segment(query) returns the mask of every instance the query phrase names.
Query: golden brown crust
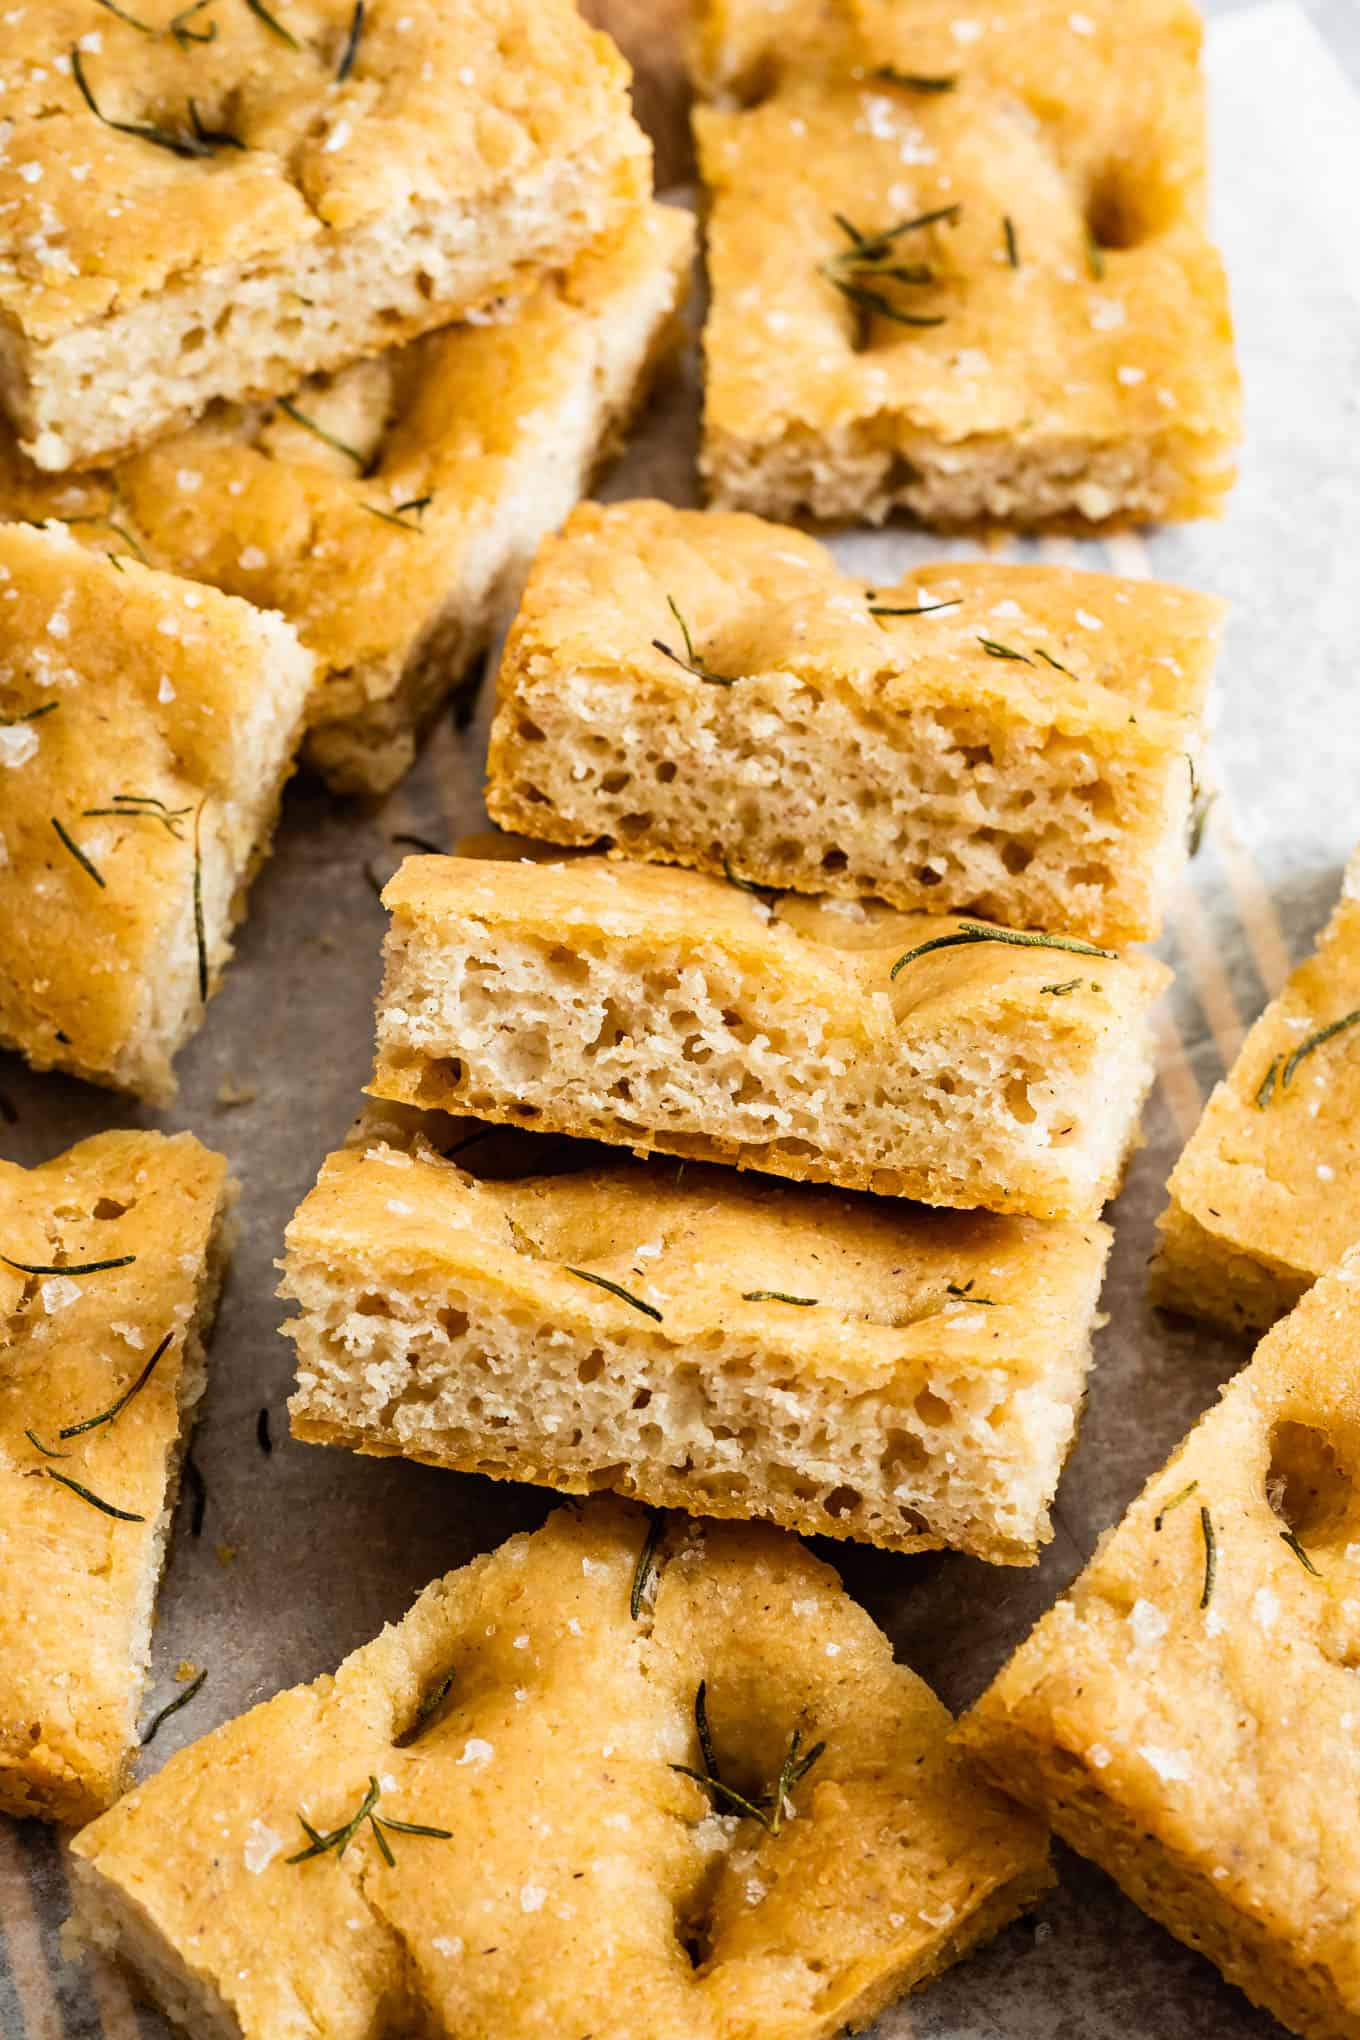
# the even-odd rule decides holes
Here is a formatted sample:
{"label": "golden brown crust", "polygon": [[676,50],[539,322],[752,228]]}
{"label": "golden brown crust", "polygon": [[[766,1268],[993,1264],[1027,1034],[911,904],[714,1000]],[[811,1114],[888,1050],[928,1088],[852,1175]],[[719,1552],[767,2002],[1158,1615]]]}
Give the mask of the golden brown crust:
{"label": "golden brown crust", "polygon": [[603,1485],[651,1503],[726,1517],[759,1515],[784,1527],[911,1550],[953,1545],[998,1563],[1030,1563],[1051,1532],[1047,1510],[1074,1428],[1109,1235],[1106,1229],[946,1212],[734,1178],[729,1172],[614,1164],[556,1177],[476,1181],[454,1162],[465,1128],[398,1136],[375,1109],[372,1140],[332,1156],[289,1226],[283,1290],[301,1312],[286,1328],[298,1347],[298,1389],[290,1407],[295,1436],[587,1493]]}
{"label": "golden brown crust", "polygon": [[[644,1513],[597,1500],[431,1586],[405,1619],[316,1685],[286,1693],[185,1751],[76,1842],[78,1900],[85,1934],[159,1970],[160,1996],[193,2008],[204,2027],[254,2040],[279,2032],[299,1997],[337,2033],[366,2040],[392,2025],[534,2034],[581,2029],[608,2040],[644,2031],[660,2040],[823,2040],[933,1973],[1039,1893],[1048,1878],[1041,1830],[975,1782],[944,1740],[949,1717],[822,1565],[778,1532],[698,1524],[669,1530],[634,1621],[629,1597],[648,1523]],[[755,1818],[718,1819],[709,1793],[672,1767],[699,1763],[692,1710],[703,1679],[718,1762],[749,1796],[769,1788],[797,1728],[802,1752],[826,1744],[770,1835]],[[388,1832],[389,1864],[367,1824],[345,1852],[291,1865],[285,1858],[307,1845],[298,1809],[323,1833],[341,1826],[374,1778],[378,1813],[449,1830],[449,1841]],[[419,1705],[453,1670],[455,1679],[422,1728]]]}
{"label": "golden brown crust", "polygon": [[1360,1952],[1354,1930],[1360,1873],[1352,1823],[1336,1816],[1360,1788],[1354,1709],[1355,1664],[1360,1660],[1360,1490],[1352,1478],[1360,1449],[1360,1257],[1351,1252],[1262,1343],[1252,1361],[1130,1509],[1062,1603],[1043,1620],[961,1726],[960,1739],[1007,1789],[1045,1813],[1058,1831],[1101,1864],[1172,1933],[1210,1954],[1233,1982],[1309,2040],[1360,2035]]}
{"label": "golden brown crust", "polygon": [[[154,565],[285,614],[318,662],[309,705],[309,759],[339,791],[383,792],[410,762],[418,728],[473,662],[546,526],[556,520],[663,352],[688,278],[694,223],[678,209],[650,205],[500,321],[451,327],[294,391],[291,410],[218,404],[200,422],[99,474],[44,476],[10,444],[0,448],[0,515],[71,520],[72,535],[99,551],[124,552],[134,542]],[[308,426],[328,431],[350,454],[330,444]]]}
{"label": "golden brown crust", "polygon": [[[1301,964],[1249,1032],[1229,1073],[1217,1086],[1169,1181],[1170,1199],[1150,1280],[1154,1301],[1234,1329],[1266,1330],[1360,1235],[1360,1029],[1344,1023],[1360,1010],[1360,863],[1353,859],[1343,891],[1314,954]],[[1292,1067],[1290,1059],[1310,1042],[1316,1044]],[[1337,1034],[1319,1042],[1319,1033],[1340,1024]]]}
{"label": "golden brown crust", "polygon": [[[1223,269],[1203,227],[1203,121],[1194,12],[1180,1],[1133,10],[1116,0],[1084,10],[1026,0],[988,7],[970,41],[954,35],[954,8],[865,3],[858,8],[793,9],[793,22],[818,17],[805,50],[786,10],[735,10],[735,33],[711,25],[707,70],[772,94],[746,111],[702,107],[695,118],[702,169],[711,199],[704,471],[716,502],[777,514],[883,516],[896,504],[933,523],[1103,524],[1216,513],[1232,480],[1240,401]],[[934,281],[897,284],[849,270],[843,216],[864,235],[957,204],[958,216],[898,238],[898,262],[930,268]],[[940,323],[905,327],[842,296],[825,269],[844,282],[866,284],[906,316]],[[899,81],[924,74],[953,80],[950,90],[919,91]]]}
{"label": "golden brown crust", "polygon": [[[815,540],[745,515],[687,511],[647,501],[581,507],[539,551],[500,665],[487,803],[501,827],[586,846],[608,837],[622,854],[674,862],[775,888],[883,898],[899,908],[966,912],[1115,945],[1157,934],[1165,891],[1183,856],[1198,731],[1223,613],[1217,601],[1189,590],[1041,565],[938,562],[885,587],[845,575]],[[688,666],[677,610],[703,667],[735,685],[708,683]]]}
{"label": "golden brown crust", "polygon": [[[78,1825],[110,1804],[124,1784],[133,1753],[152,1607],[185,1432],[203,1385],[202,1342],[214,1312],[225,1252],[224,1220],[234,1196],[225,1161],[188,1135],[122,1132],[95,1136],[33,1171],[0,1162],[0,1534],[6,1553],[0,1607],[0,1810]],[[63,1432],[108,1410],[131,1388],[168,1338],[150,1375],[113,1420],[68,1438]],[[120,1521],[71,1491],[56,1476],[69,1478],[139,1520]],[[64,1275],[106,1260],[124,1264]]]}
{"label": "golden brown crust", "polygon": [[291,768],[313,665],[281,618],[126,560],[115,565],[77,545],[62,529],[0,526],[5,662],[0,674],[0,946],[0,1041],[19,1048],[37,1068],[56,1067],[158,1099],[174,1093],[169,1058],[202,1018],[194,895],[201,903],[207,990],[215,988],[254,867],[265,852],[283,782]]}

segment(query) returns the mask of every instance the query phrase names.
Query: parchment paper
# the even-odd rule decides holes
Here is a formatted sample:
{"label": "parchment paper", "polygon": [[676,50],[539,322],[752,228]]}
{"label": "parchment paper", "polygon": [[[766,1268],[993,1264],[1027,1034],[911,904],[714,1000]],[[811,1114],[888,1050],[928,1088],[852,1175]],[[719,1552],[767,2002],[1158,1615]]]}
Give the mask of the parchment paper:
{"label": "parchment paper", "polygon": [[[1045,544],[1039,555],[1182,580],[1227,594],[1235,607],[1220,674],[1214,760],[1224,791],[1163,951],[1178,971],[1143,1148],[1115,1212],[1117,1239],[1087,1416],[1058,1498],[1058,1536],[1035,1571],[994,1570],[949,1554],[909,1561],[842,1544],[822,1547],[908,1659],[956,1706],[970,1700],[1244,1356],[1242,1350],[1152,1316],[1143,1299],[1144,1269],[1169,1167],[1242,1032],[1325,917],[1360,824],[1360,717],[1352,668],[1360,630],[1360,95],[1360,24],[1353,0],[1250,6],[1220,0],[1210,39],[1218,228],[1231,268],[1249,401],[1244,470],[1227,521],[1096,545]],[[228,1152],[244,1186],[241,1238],[219,1323],[195,1452],[209,1487],[204,1535],[193,1541],[183,1511],[160,1606],[153,1705],[174,1696],[173,1669],[185,1657],[209,1669],[204,1692],[162,1731],[146,1765],[279,1688],[316,1675],[403,1611],[427,1580],[544,1516],[547,1494],[304,1446],[286,1436],[291,1349],[278,1338],[274,1266],[285,1222],[351,1118],[369,1068],[383,916],[371,886],[397,863],[390,835],[410,829],[448,844],[480,824],[486,702],[470,728],[441,725],[413,776],[377,813],[337,806],[305,783],[291,792],[275,855],[256,887],[236,959],[200,1037],[180,1060],[180,1102],[160,1117],[0,1056],[0,1086],[19,1118],[0,1127],[0,1152],[33,1164],[95,1130],[130,1122],[189,1128]],[[882,2022],[884,2040],[1247,2040],[1279,2033],[1201,1961],[1150,1924],[1094,1870],[1063,1854],[1061,1887],[1033,1917]],[[68,1907],[60,1847],[45,1829],[0,1823],[0,2031],[7,2040],[162,2040],[166,2029],[109,1975],[62,1961],[56,1930]],[[661,394],[603,492],[696,500],[694,364]],[[664,129],[663,162],[683,170],[678,71],[667,35],[678,0],[611,0],[631,54],[648,72],[641,104]],[[897,527],[835,541],[846,564],[883,580],[944,547]],[[260,1408],[272,1410],[273,1456],[255,1443]],[[254,1087],[250,1102],[224,1109],[222,1086]]]}

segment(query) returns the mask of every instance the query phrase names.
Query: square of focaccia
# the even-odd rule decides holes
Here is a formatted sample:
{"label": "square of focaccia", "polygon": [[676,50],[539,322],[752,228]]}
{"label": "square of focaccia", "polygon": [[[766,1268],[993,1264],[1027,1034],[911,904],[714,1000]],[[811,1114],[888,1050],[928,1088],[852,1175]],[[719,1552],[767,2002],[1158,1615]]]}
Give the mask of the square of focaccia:
{"label": "square of focaccia", "polygon": [[55,1068],[159,1101],[173,1095],[172,1057],[198,1025],[225,963],[250,879],[267,850],[284,782],[292,769],[314,663],[282,618],[178,578],[89,552],[58,526],[0,525],[0,1045],[18,1048],[37,1069]]}
{"label": "square of focaccia", "polygon": [[897,507],[945,529],[983,523],[1081,527],[1216,514],[1232,482],[1241,403],[1224,275],[1205,223],[1203,114],[1196,14],[1183,0],[1100,0],[1085,10],[1046,0],[999,0],[966,22],[936,0],[711,8],[701,30],[700,78],[724,95],[755,103],[701,107],[695,121],[710,210],[704,471],[715,503],[780,516],[881,519]]}
{"label": "square of focaccia", "polygon": [[589,856],[558,864],[455,857],[409,858],[383,894],[392,915],[371,1094],[384,1099],[890,1195],[1041,1217],[1090,1218],[1118,1185],[1152,1072],[1148,1009],[1167,978],[1162,965],[1064,937],[1024,934],[951,917],[902,914],[875,904],[786,896],[774,906],[739,887],[692,872]]}
{"label": "square of focaccia", "polygon": [[961,1740],[1005,1789],[1043,1813],[1065,1839],[1112,1874],[1134,1901],[1307,2040],[1356,2040],[1360,2033],[1360,1861],[1351,1813],[1360,1785],[1355,1700],[1360,1630],[1360,1256],[1354,1250],[1264,1339],[1253,1360],[1147,1487],[1062,1601],[1044,1618],[962,1724]]}
{"label": "square of focaccia", "polygon": [[317,1683],[285,1692],[194,1744],[77,1839],[72,1863],[82,1935],[129,1967],[179,2025],[218,2040],[274,2040],[307,2024],[348,2040],[421,2032],[665,2040],[826,2040],[949,1965],[1041,1891],[1048,1880],[1043,1827],[982,1785],[947,1740],[951,1717],[825,1567],[793,1539],[763,1527],[674,1523],[658,1537],[643,1512],[600,1498],[429,1586],[406,1617]]}
{"label": "square of focaccia", "polygon": [[500,665],[486,800],[503,829],[704,870],[772,888],[886,900],[897,908],[976,912],[992,920],[1118,944],[1158,934],[1167,891],[1185,859],[1202,714],[1222,621],[1222,605],[1191,590],[1044,565],[971,562],[929,564],[887,588],[843,574],[815,539],[747,516],[637,502],[582,506],[538,554]]}
{"label": "square of focaccia", "polygon": [[650,152],[628,109],[628,70],[608,39],[587,29],[570,0],[204,0],[100,8],[91,0],[45,0],[11,13],[0,63],[6,132],[0,170],[0,400],[30,457],[49,470],[84,466],[148,441],[197,414],[213,399],[269,395],[467,313],[569,259],[640,203],[650,178]]}
{"label": "square of focaccia", "polygon": [[318,661],[303,757],[340,793],[382,794],[408,769],[422,729],[484,648],[503,606],[513,599],[538,540],[564,518],[612,447],[673,338],[689,275],[694,222],[679,209],[650,205],[632,214],[618,232],[490,321],[451,326],[297,388],[281,405],[216,405],[197,424],[103,470],[60,478],[42,474],[10,444],[0,452],[0,516],[65,520],[74,535],[98,550],[126,554],[285,614]]}
{"label": "square of focaccia", "polygon": [[303,1439],[590,1494],[603,1485],[649,1503],[720,1516],[760,1516],[784,1527],[907,1551],[952,1546],[998,1563],[1031,1563],[1052,1533],[1048,1507],[1073,1440],[1110,1236],[1106,1228],[922,1208],[702,1168],[625,1162],[503,1180],[470,1174],[486,1136],[433,1116],[401,1136],[372,1107],[373,1134],[331,1157],[289,1226],[282,1292],[298,1309],[286,1328],[298,1351],[292,1430]]}
{"label": "square of focaccia", "polygon": [[0,1162],[0,1811],[79,1825],[110,1804],[129,1779],[150,1649],[154,1605],[187,1436],[205,1381],[204,1345],[216,1307],[228,1245],[228,1216],[235,1192],[224,1159],[185,1134],[116,1132],[97,1135],[31,1171]]}

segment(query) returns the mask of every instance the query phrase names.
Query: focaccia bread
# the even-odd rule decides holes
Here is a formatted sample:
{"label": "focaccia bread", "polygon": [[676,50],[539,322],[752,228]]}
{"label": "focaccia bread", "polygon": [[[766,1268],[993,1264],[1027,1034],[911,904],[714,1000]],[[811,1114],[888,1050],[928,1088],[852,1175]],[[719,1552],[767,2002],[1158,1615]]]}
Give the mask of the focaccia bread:
{"label": "focaccia bread", "polygon": [[49,470],[87,465],[155,438],[217,399],[272,395],[524,288],[613,227],[647,195],[650,152],[628,109],[628,69],[608,39],[587,29],[570,0],[201,0],[140,0],[135,8],[97,7],[92,0],[45,0],[12,12],[0,61],[6,135],[0,158],[0,400],[31,458]]}
{"label": "focaccia bread", "polygon": [[1160,1235],[1149,1281],[1154,1302],[1240,1333],[1265,1331],[1360,1236],[1360,855],[1351,859],[1340,899],[1313,955],[1303,962],[1250,1030],[1228,1075],[1216,1088],[1169,1181],[1170,1205],[1159,1221]]}
{"label": "focaccia bread", "polygon": [[204,1349],[223,1275],[234,1191],[225,1160],[186,1134],[116,1132],[95,1136],[32,1171],[0,1160],[0,1805],[0,1812],[79,1825],[111,1803],[126,1785],[137,1744],[137,1715],[145,1686],[155,1600],[187,1436],[205,1380]]}
{"label": "focaccia bread", "polygon": [[1094,1215],[1118,1183],[1152,1071],[1147,1012],[1167,973],[1147,957],[1124,959],[1068,937],[1034,937],[948,917],[903,915],[875,905],[787,897],[774,906],[733,884],[674,869],[584,857],[559,865],[456,858],[408,858],[383,895],[392,917],[371,1093],[380,1098],[761,1170],[934,1203],[1080,1220]]}
{"label": "focaccia bread", "polygon": [[715,503],[782,516],[881,518],[898,508],[945,529],[989,522],[1078,528],[1217,513],[1233,480],[1241,401],[1224,275],[1204,222],[1204,150],[1197,18],[1184,0],[1098,0],[1089,10],[1033,0],[999,0],[967,18],[930,0],[859,6],[723,8],[700,63],[706,78],[754,104],[701,107],[695,122],[709,204],[704,471]]}
{"label": "focaccia bread", "polygon": [[845,575],[814,539],[746,516],[635,502],[581,507],[538,555],[501,663],[489,763],[488,809],[501,827],[580,846],[607,840],[616,852],[807,893],[883,897],[897,908],[960,912],[1118,945],[1158,934],[1167,891],[1186,854],[1202,714],[1222,622],[1222,605],[1190,590],[1043,565],[934,563],[885,588]]}
{"label": "focaccia bread", "polygon": [[18,1048],[37,1069],[56,1068],[162,1102],[174,1093],[171,1058],[197,1026],[232,949],[229,938],[254,870],[266,853],[283,784],[292,769],[313,662],[281,617],[130,561],[105,559],[78,545],[60,526],[1,525],[0,530],[0,1045]]}
{"label": "focaccia bread", "polygon": [[605,1486],[650,1503],[725,1517],[759,1516],[800,1532],[854,1538],[905,1551],[953,1546],[998,1563],[1031,1563],[1052,1532],[1048,1508],[1076,1428],[1109,1235],[1106,1228],[930,1210],[681,1165],[588,1162],[578,1173],[477,1180],[482,1134],[430,1117],[411,1134],[385,1126],[376,1107],[367,1139],[332,1156],[289,1226],[282,1292],[299,1310],[285,1328],[297,1348],[298,1386],[290,1406],[294,1436],[587,1494]]}
{"label": "focaccia bread", "polygon": [[1062,1602],[1045,1617],[961,1726],[961,1740],[1005,1789],[1042,1812],[1065,1839],[1108,1871],[1135,1901],[1295,2032],[1315,2040],[1356,2040],[1360,2033],[1360,1866],[1350,1814],[1360,1792],[1355,1687],[1360,1646],[1360,1254],[1352,1251],[1262,1343],[1255,1357],[1133,1505]]}
{"label": "focaccia bread", "polygon": [[454,325],[297,389],[281,406],[216,406],[198,424],[104,470],[81,476],[45,477],[10,445],[0,450],[0,515],[66,519],[74,535],[98,550],[138,554],[154,564],[284,613],[318,661],[303,757],[339,792],[383,793],[410,765],[419,733],[484,648],[498,616],[514,597],[538,540],[564,518],[608,453],[674,335],[691,263],[693,220],[677,209],[651,205],[631,215],[621,230],[492,321]]}
{"label": "focaccia bread", "polygon": [[309,2028],[354,2040],[417,2032],[634,2040],[829,2040],[951,1964],[1033,1899],[1049,1882],[1043,1827],[980,1784],[946,1739],[951,1718],[824,1566],[792,1539],[762,1527],[650,1523],[643,1512],[597,1499],[431,1585],[406,1617],[317,1683],[285,1692],[188,1748],[75,1841],[72,1862],[82,1935],[129,1967],[179,2026],[221,2040],[272,2040]]}

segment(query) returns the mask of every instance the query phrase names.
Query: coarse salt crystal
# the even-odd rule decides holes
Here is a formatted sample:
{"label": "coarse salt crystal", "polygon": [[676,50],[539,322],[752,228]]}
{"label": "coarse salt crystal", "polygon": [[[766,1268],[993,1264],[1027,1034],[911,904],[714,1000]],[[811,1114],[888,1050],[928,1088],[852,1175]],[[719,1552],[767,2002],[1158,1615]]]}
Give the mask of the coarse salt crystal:
{"label": "coarse salt crystal", "polygon": [[284,1839],[257,1818],[253,1820],[247,1834],[243,1852],[245,1866],[252,1875],[260,1875],[284,1848]]}
{"label": "coarse salt crystal", "polygon": [[470,1738],[465,1743],[463,1754],[456,1761],[458,1766],[481,1766],[490,1762],[494,1755],[493,1746],[484,1740],[477,1738]]}
{"label": "coarse salt crystal", "polygon": [[1180,1782],[1188,1780],[1192,1775],[1192,1768],[1188,1757],[1184,1752],[1152,1744],[1139,1746],[1138,1753],[1164,1782]]}

